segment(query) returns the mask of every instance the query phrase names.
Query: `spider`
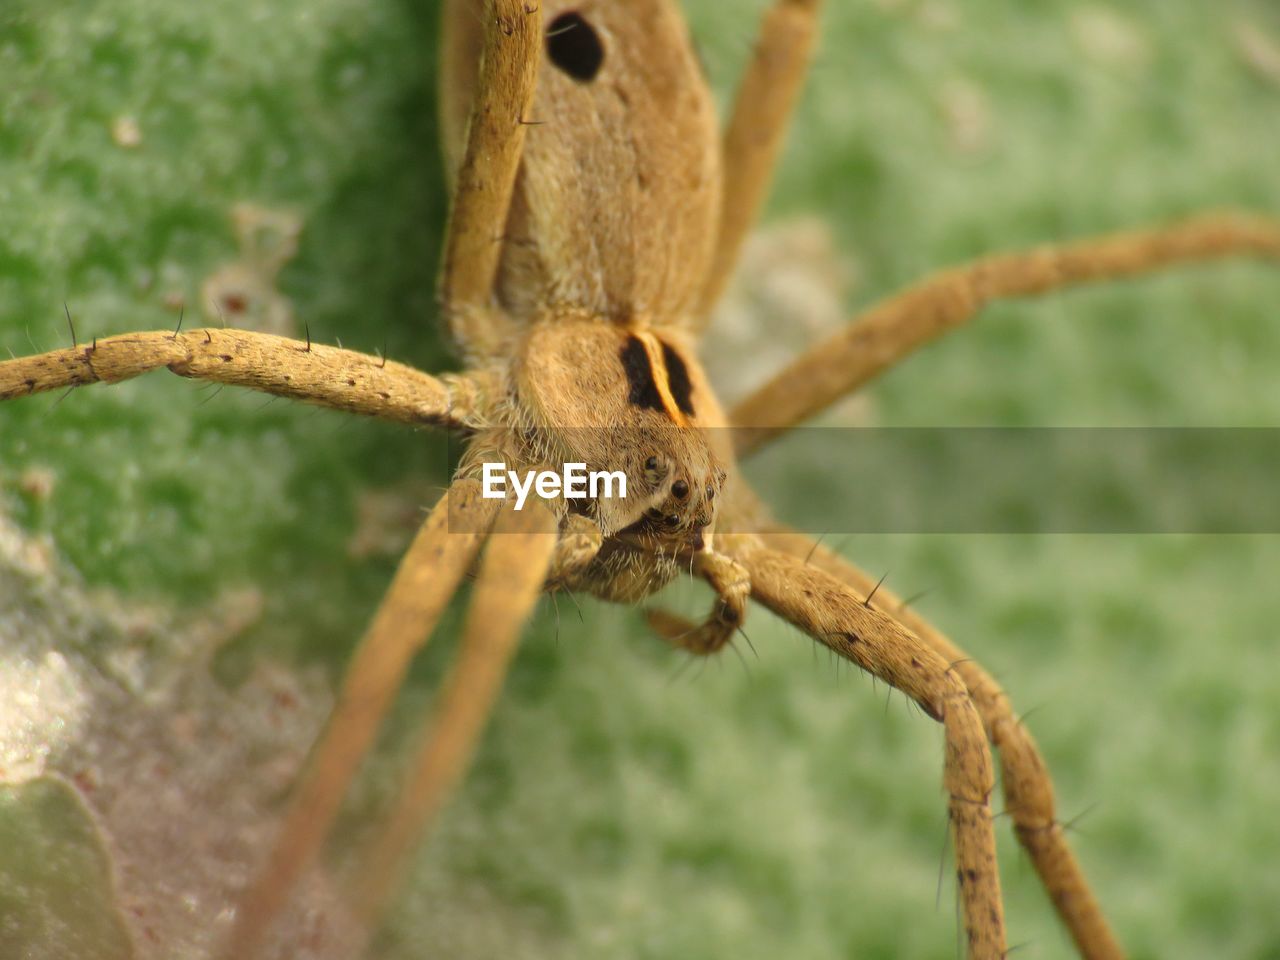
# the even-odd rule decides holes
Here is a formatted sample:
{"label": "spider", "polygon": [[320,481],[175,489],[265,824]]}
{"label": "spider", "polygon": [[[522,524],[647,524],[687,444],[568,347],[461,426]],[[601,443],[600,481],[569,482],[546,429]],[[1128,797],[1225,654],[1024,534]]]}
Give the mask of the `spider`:
{"label": "spider", "polygon": [[[809,577],[808,566],[815,566],[815,564],[805,564],[804,570],[798,570],[794,572],[794,576],[802,582],[804,581],[804,577]],[[721,529],[717,529],[717,535],[722,535],[731,536],[733,531],[731,526],[728,526],[728,529],[724,529],[724,525],[721,525]],[[216,332],[211,332],[210,334],[206,334],[206,343],[210,346],[214,342],[214,338],[223,335]],[[892,604],[891,600],[887,597],[891,595],[887,593],[882,593],[878,594],[882,604]],[[812,559],[816,556],[819,557],[823,557],[823,553],[816,553],[811,557],[807,546],[804,551],[806,558]],[[546,16],[550,18],[556,17],[556,8],[548,8]],[[96,347],[91,344],[88,346],[83,346],[78,348],[82,356],[85,349],[91,349],[91,351],[95,351]],[[869,584],[863,586],[863,599],[865,599],[865,594],[869,593]],[[823,632],[824,636],[823,639],[831,640],[831,636],[827,636],[829,631],[817,631],[819,632]],[[783,595],[781,599],[776,600],[776,603],[785,603],[787,599]],[[321,349],[318,345],[314,351],[318,356],[321,352]],[[862,614],[855,611],[856,616],[872,616],[872,614]],[[793,388],[788,391],[793,397],[795,393]],[[698,408],[699,404],[695,402],[693,407]],[[863,609],[877,609],[873,607],[866,607]],[[767,405],[772,408],[775,405],[772,403]],[[754,419],[750,422],[757,422],[759,421]],[[771,33],[767,33],[767,36],[772,36]],[[384,367],[379,366],[379,369],[384,369]],[[650,353],[650,358],[652,358],[652,353]],[[667,344],[667,346],[671,346],[671,344]],[[745,191],[749,193],[751,191]]]}

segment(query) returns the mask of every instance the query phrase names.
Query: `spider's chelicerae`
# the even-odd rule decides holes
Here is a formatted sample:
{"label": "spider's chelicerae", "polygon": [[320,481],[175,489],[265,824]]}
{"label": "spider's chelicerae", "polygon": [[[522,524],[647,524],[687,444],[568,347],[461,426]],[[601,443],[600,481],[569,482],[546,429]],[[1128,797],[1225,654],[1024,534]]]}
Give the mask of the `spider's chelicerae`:
{"label": "spider's chelicerae", "polygon": [[[220,326],[91,339],[84,318],[74,347],[0,363],[0,398],[131,376],[157,367],[404,423],[452,428],[471,444],[452,485],[417,536],[346,675],[334,714],[254,879],[205,929],[227,955],[245,955],[266,936],[330,831],[343,795],[415,653],[466,574],[476,573],[459,652],[401,796],[368,834],[353,868],[355,912],[368,927],[379,917],[411,849],[465,769],[524,622],[545,590],[636,603],[687,571],[707,581],[717,597],[701,623],[652,610],[648,621],[671,644],[696,656],[716,655],[743,627],[750,599],[897,689],[944,725],[945,792],[936,809],[948,811],[964,939],[972,956],[1002,956],[1006,943],[991,811],[1002,809],[1082,954],[1118,956],[1118,945],[1073,855],[1049,796],[1049,775],[1024,727],[983,668],[883,586],[821,544],[776,525],[737,472],[726,423],[763,429],[740,437],[738,455],[826,408],[920,345],[965,322],[985,303],[1209,258],[1280,255],[1280,227],[1248,213],[1191,216],[1160,227],[994,259],[943,273],[879,303],[722,415],[694,350],[764,193],[813,38],[817,3],[783,2],[770,6],[722,147],[712,108],[677,10],[665,2],[446,5],[440,119],[453,198],[440,290],[449,329],[467,363],[463,372],[435,378],[377,356]],[[535,501],[522,511],[477,496],[480,464],[495,459],[517,468],[575,461],[625,473],[632,496],[568,509],[564,500]],[[286,248],[295,241],[287,219],[240,207],[242,259],[211,272],[202,288],[230,320],[274,296],[272,282],[289,251],[265,248],[260,232]],[[81,245],[80,263],[123,273],[145,299],[162,303],[185,233],[200,211],[175,190],[137,273],[104,227]],[[998,149],[999,126],[974,81],[958,76],[941,81],[937,104],[959,169]],[[1159,62],[1141,29],[1095,8],[1066,18],[1119,84]],[[132,163],[147,164],[149,142],[180,134],[180,100],[157,108],[142,98],[98,117],[100,135]],[[710,803],[687,841],[658,848],[672,877],[711,861],[750,875],[753,863],[716,842],[719,819],[739,817],[737,796]],[[812,896],[765,869],[746,904],[758,926],[773,911],[800,941]],[[28,521],[41,523],[42,455],[16,404],[5,408],[8,456],[29,466],[4,477],[28,488]],[[132,482],[160,531],[188,494],[145,456]],[[279,510],[298,512],[288,536],[305,536],[310,513],[325,514],[324,477],[299,474],[289,489],[272,491]],[[331,23],[332,98],[348,97],[365,64],[342,40],[352,24]],[[88,22],[84,59],[110,76],[129,33]],[[843,887],[864,865],[828,856],[830,907],[846,902],[854,927],[877,923]],[[84,158],[46,159],[53,192],[98,188]],[[605,820],[589,825],[606,864],[647,858],[654,849],[627,844]],[[875,182],[880,155],[865,147],[859,164],[810,156],[814,171]],[[690,764],[666,734],[636,739],[668,776]],[[169,24],[175,58],[201,60],[210,41],[179,20]],[[109,433],[59,424],[66,445],[114,444]],[[1221,38],[1265,66],[1244,20]],[[174,582],[188,588],[203,577],[201,558],[177,560]],[[1122,610],[1112,619],[1117,647],[1143,628]],[[849,731],[839,763],[861,766],[859,734]],[[679,920],[680,930],[716,913],[711,899]],[[694,710],[680,732],[695,743],[705,735]],[[764,744],[755,753],[763,779],[777,777]],[[272,103],[246,82],[249,114]],[[85,507],[80,522],[91,540],[99,511]],[[555,903],[571,904],[575,880],[566,879]],[[468,881],[490,898],[483,869],[479,866]],[[549,781],[568,796],[591,785]],[[662,818],[661,789],[643,817]],[[594,738],[580,731],[572,747],[589,752]],[[202,515],[211,530],[241,520]],[[793,822],[784,834],[802,846],[806,834]],[[843,829],[875,829],[858,813]],[[381,237],[376,264],[396,254]],[[770,814],[783,822],[794,813],[781,802]],[[677,685],[662,698],[699,696]],[[1070,171],[1071,144],[1062,144],[1063,170]],[[880,91],[862,93],[872,113]],[[261,164],[282,166],[268,147]],[[176,176],[159,162],[150,176]],[[657,952],[683,956],[679,942]]]}

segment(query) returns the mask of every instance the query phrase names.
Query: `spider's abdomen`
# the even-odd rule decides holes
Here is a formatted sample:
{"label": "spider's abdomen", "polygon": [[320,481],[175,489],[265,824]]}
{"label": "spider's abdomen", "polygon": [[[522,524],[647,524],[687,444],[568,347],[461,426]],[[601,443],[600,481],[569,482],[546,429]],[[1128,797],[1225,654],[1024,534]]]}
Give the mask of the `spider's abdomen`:
{"label": "spider's abdomen", "polygon": [[[683,17],[672,0],[599,0],[590,4],[543,0],[546,39],[518,178],[506,228],[496,295],[510,314],[527,321],[546,306],[578,308],[594,316],[628,323],[638,317],[679,320],[690,314],[701,291],[716,239],[721,183],[718,130],[713,102],[697,61]],[[454,88],[444,103],[447,151],[457,163],[466,116],[464,94]],[[464,52],[448,65],[456,78],[475,74]]]}

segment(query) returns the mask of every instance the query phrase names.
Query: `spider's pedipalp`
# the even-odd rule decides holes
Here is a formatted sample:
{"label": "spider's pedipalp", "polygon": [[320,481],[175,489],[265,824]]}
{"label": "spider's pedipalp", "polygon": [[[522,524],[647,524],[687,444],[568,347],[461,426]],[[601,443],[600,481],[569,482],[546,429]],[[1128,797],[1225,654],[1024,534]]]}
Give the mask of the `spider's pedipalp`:
{"label": "spider's pedipalp", "polygon": [[599,553],[603,539],[599,526],[587,517],[576,514],[568,514],[561,522],[559,535],[546,576],[546,589],[553,593],[561,589],[568,589]]}
{"label": "spider's pedipalp", "polygon": [[645,614],[649,627],[669,645],[699,656],[708,656],[718,652],[731,642],[734,633],[738,631],[745,617],[751,582],[745,568],[731,557],[712,551],[700,551],[693,555],[691,574],[705,579],[715,592],[716,598],[712,611],[702,622],[696,624],[662,609],[648,609]]}

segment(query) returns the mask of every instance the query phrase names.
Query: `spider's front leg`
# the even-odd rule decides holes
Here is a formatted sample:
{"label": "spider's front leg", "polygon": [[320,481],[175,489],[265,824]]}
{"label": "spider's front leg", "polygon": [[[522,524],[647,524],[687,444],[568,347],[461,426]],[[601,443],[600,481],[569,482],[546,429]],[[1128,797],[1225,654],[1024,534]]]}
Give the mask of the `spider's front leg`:
{"label": "spider's front leg", "polygon": [[1005,956],[1005,932],[990,802],[994,781],[993,763],[980,716],[962,678],[942,656],[896,620],[869,605],[840,580],[794,556],[764,547],[760,537],[737,534],[725,537],[726,552],[739,561],[750,577],[752,598],[837,653],[914,699],[929,715],[943,724],[946,740],[944,779],[956,853],[957,873],[969,955],[976,960],[996,960]]}
{"label": "spider's front leg", "polygon": [[998,751],[1005,805],[1016,834],[1081,955],[1092,960],[1117,960],[1125,955],[1066,838],[1064,825],[1057,820],[1053,784],[1046,764],[1033,737],[1014,712],[1006,693],[986,670],[925,619],[908,608],[892,591],[877,584],[867,573],[804,534],[769,525],[772,531],[761,537],[768,546],[823,569],[865,596],[876,595],[878,605],[887,610],[949,662],[964,681],[983,721],[989,739]]}
{"label": "spider's front leg", "polygon": [[347,789],[368,750],[413,657],[424,643],[487,537],[459,651],[395,804],[357,871],[356,910],[368,933],[374,931],[413,850],[465,773],[517,646],[522,627],[550,577],[562,574],[561,565],[579,562],[583,545],[572,536],[560,538],[553,513],[540,500],[523,509],[482,497],[479,481],[458,480],[434,510],[413,544],[347,672],[340,698],[266,865],[245,899],[223,957],[253,957],[301,874],[326,840]]}
{"label": "spider's front leg", "polygon": [[373,620],[361,640],[346,673],[338,701],[310,761],[306,775],[296,788],[283,825],[258,877],[245,892],[222,956],[229,959],[253,956],[284,907],[294,886],[326,841],[345,794],[403,680],[411,660],[427,640],[474,559],[497,511],[497,501],[482,499],[478,482],[466,480],[454,484],[432,511],[409,548]]}
{"label": "spider's front leg", "polygon": [[358,871],[357,910],[369,933],[374,931],[415,848],[465,774],[517,647],[522,628],[558,564],[577,557],[577,545],[558,536],[553,512],[540,500],[520,510],[508,499],[499,512],[478,571],[458,655],[420,739],[420,746],[400,795]]}

